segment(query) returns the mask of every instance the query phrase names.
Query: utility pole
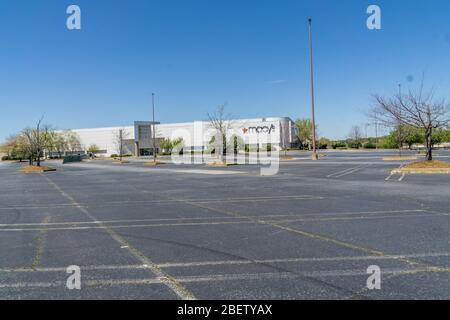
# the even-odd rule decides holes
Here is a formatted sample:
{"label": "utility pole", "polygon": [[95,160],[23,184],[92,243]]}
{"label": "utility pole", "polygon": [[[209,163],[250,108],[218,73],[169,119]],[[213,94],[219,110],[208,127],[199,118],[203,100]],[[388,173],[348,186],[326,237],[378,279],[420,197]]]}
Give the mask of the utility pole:
{"label": "utility pole", "polygon": [[376,143],[376,148],[378,151],[378,123],[376,118],[375,123],[375,127]]}
{"label": "utility pole", "polygon": [[[402,131],[401,114],[402,110],[400,108],[400,116],[398,120],[398,132],[399,154],[401,158],[402,156],[402,152],[403,142]],[[399,95],[400,103],[402,100],[402,90],[401,92],[402,85],[400,84],[398,84],[399,90]]]}
{"label": "utility pole", "polygon": [[156,94],[152,93],[152,111],[153,115],[152,132],[152,139],[153,151],[153,155],[154,163],[156,164],[157,159],[156,150],[156,142],[155,123],[155,95]]}
{"label": "utility pole", "polygon": [[316,135],[315,114],[315,104],[314,91],[313,70],[313,55],[312,34],[312,20],[310,17],[308,20],[309,27],[310,57],[310,79],[311,85],[312,117],[312,141],[313,147],[312,160],[318,160],[318,155],[316,149]]}

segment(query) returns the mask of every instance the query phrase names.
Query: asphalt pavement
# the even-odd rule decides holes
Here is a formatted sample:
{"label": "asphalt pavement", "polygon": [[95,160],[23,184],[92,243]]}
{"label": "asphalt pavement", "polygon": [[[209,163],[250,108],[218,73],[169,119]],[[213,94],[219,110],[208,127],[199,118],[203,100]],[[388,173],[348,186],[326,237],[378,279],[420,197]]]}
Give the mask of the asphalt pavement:
{"label": "asphalt pavement", "polygon": [[[391,175],[390,171],[403,164],[398,161],[382,161],[384,157],[396,152],[326,152],[319,162],[310,161],[308,153],[291,153],[295,160],[282,162],[277,175],[262,177],[260,165],[242,165],[223,168],[213,168],[203,165],[177,165],[169,163],[152,168],[140,160],[120,165],[101,160],[65,165],[53,160],[45,163],[58,171],[41,174],[22,174],[17,171],[22,164],[0,162],[0,299],[450,299],[450,175]],[[68,266],[79,266],[81,273],[81,290],[68,290]],[[367,288],[369,266],[377,266],[381,272],[381,289]],[[437,158],[448,161],[450,151],[437,151]]]}

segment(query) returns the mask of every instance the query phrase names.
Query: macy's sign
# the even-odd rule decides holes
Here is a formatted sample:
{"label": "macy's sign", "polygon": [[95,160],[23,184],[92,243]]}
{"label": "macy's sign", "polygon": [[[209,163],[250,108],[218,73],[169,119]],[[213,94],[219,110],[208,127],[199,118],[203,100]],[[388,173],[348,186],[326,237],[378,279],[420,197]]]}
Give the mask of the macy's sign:
{"label": "macy's sign", "polygon": [[270,134],[276,130],[275,124],[274,126],[273,124],[270,126],[257,126],[245,128],[242,129],[244,134],[252,134],[257,133],[257,134],[261,133],[265,133]]}

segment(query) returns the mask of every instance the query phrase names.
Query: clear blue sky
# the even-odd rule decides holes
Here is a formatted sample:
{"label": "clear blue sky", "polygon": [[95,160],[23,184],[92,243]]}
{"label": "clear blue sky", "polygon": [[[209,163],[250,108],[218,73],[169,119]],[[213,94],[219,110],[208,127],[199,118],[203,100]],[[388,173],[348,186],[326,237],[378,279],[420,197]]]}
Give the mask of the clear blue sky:
{"label": "clear blue sky", "polygon": [[[167,123],[205,119],[207,113],[226,101],[230,113],[239,118],[271,116],[308,117],[310,112],[307,17],[314,18],[315,41],[315,65],[317,116],[320,134],[333,138],[346,138],[351,126],[366,123],[362,110],[369,108],[372,93],[392,94],[401,82],[405,88],[416,85],[425,71],[427,84],[435,86],[439,94],[450,99],[450,0],[395,0],[383,1],[345,0],[339,1],[255,0],[0,0],[0,140],[26,126],[31,125],[44,114],[46,122],[61,128],[80,128],[130,124],[135,120],[148,120],[151,114],[151,92],[157,93],[157,120]],[[366,27],[366,10],[369,4],[378,4],[382,10],[382,31],[369,31]],[[82,31],[66,30],[66,7],[71,4],[80,5],[82,12]]]}

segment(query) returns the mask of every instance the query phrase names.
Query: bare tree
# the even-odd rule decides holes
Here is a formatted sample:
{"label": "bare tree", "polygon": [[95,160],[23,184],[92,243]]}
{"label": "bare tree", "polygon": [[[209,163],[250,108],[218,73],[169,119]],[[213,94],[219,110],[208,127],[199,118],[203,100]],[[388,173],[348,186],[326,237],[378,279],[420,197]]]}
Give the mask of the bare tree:
{"label": "bare tree", "polygon": [[33,165],[34,161],[36,161],[38,167],[41,165],[41,159],[43,152],[47,147],[49,140],[51,130],[50,126],[42,124],[42,117],[37,123],[35,128],[27,128],[22,131],[22,135],[24,136],[26,144],[27,152],[30,158],[30,165]]}
{"label": "bare tree", "polygon": [[450,120],[449,109],[450,111],[450,104],[444,99],[435,99],[433,89],[430,92],[424,93],[423,82],[417,92],[409,91],[408,95],[399,93],[391,98],[386,98],[379,95],[375,95],[375,104],[371,114],[375,115],[379,122],[386,127],[394,128],[401,124],[424,130],[425,134],[425,143],[427,150],[426,158],[430,161],[434,158],[432,157],[433,143],[433,131],[439,129],[448,127]]}
{"label": "bare tree", "polygon": [[118,129],[114,134],[114,142],[116,146],[120,161],[122,161],[123,155],[124,154],[125,142],[129,136],[129,133],[124,129]]}
{"label": "bare tree", "polygon": [[61,158],[64,152],[68,150],[68,144],[65,138],[64,134],[54,132],[52,136],[51,135],[53,151],[57,153],[59,158]]}
{"label": "bare tree", "polygon": [[348,137],[351,141],[353,145],[355,148],[359,148],[362,144],[361,145],[362,136],[363,136],[361,128],[358,126],[353,126],[351,129],[349,134]]}
{"label": "bare tree", "polygon": [[224,145],[227,140],[227,132],[231,129],[232,125],[231,115],[225,112],[225,104],[224,104],[217,107],[216,111],[212,114],[208,113],[209,124],[211,128],[215,130],[214,142],[215,148],[215,152],[221,162],[224,162]]}
{"label": "bare tree", "polygon": [[81,151],[82,147],[79,135],[77,133],[70,130],[65,130],[62,135],[63,137],[63,141],[59,141],[64,145],[60,146],[66,148],[72,153]]}

